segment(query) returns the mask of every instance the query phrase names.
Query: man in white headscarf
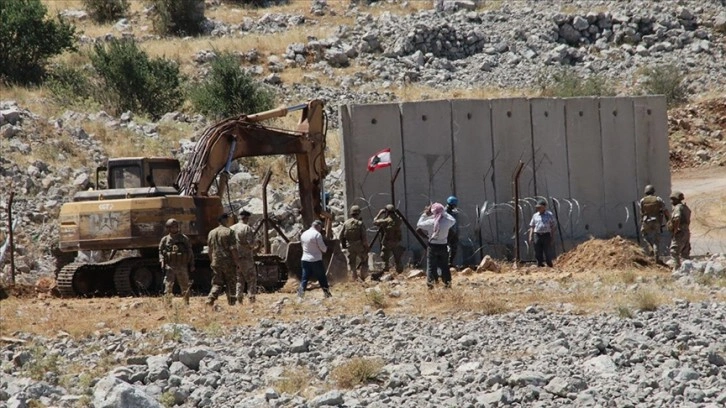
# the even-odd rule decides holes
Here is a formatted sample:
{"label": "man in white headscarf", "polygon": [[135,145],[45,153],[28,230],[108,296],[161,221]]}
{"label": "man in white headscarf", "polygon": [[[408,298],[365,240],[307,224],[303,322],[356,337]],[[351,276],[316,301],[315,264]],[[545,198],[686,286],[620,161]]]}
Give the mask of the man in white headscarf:
{"label": "man in white headscarf", "polygon": [[451,215],[445,212],[445,207],[440,203],[436,203],[426,207],[418,221],[417,228],[425,232],[428,238],[427,267],[427,285],[430,290],[438,280],[439,275],[438,270],[440,270],[442,280],[446,288],[451,288],[451,275],[448,262],[448,237],[449,229],[455,225],[456,221]]}

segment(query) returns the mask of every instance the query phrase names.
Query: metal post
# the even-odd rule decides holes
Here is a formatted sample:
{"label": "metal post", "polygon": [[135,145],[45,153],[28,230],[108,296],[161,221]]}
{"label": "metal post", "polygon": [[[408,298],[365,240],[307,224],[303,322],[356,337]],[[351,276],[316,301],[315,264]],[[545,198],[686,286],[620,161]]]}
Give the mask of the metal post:
{"label": "metal post", "polygon": [[519,209],[519,178],[524,165],[524,163],[520,160],[517,166],[513,175],[514,208],[515,230],[514,236],[515,238],[515,259],[514,257],[515,266],[520,262],[520,258],[519,229],[520,224]]}
{"label": "metal post", "polygon": [[14,197],[15,192],[11,191],[9,196],[8,203],[7,213],[8,219],[9,233],[8,240],[9,238],[10,261],[10,270],[11,282],[14,286],[15,282],[15,273],[14,250],[14,240],[12,210],[12,205]]}
{"label": "metal post", "polygon": [[263,189],[262,193],[263,199],[263,218],[262,225],[264,225],[263,232],[263,238],[264,242],[265,254],[270,254],[271,250],[271,246],[269,240],[268,210],[267,191],[267,186],[270,181],[272,172],[271,169],[268,169],[264,176],[262,185]]}
{"label": "metal post", "polygon": [[391,175],[391,204],[395,206],[396,206],[395,193],[395,181],[397,178],[401,169],[400,165],[394,174],[392,170],[392,167],[389,166],[390,171]]}

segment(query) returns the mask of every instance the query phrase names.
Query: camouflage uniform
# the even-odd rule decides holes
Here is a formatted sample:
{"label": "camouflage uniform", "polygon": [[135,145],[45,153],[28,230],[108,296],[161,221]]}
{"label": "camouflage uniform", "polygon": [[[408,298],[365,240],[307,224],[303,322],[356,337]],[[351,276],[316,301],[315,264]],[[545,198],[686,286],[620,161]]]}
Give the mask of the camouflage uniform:
{"label": "camouflage uniform", "polygon": [[226,292],[227,300],[230,305],[234,305],[236,301],[234,292],[236,288],[236,262],[237,254],[235,233],[230,229],[222,224],[209,232],[208,239],[208,251],[211,262],[211,267],[213,272],[212,287],[206,303],[212,305],[223,291]]}
{"label": "camouflage uniform", "polygon": [[685,203],[681,202],[673,207],[673,212],[671,222],[679,221],[678,231],[671,231],[672,235],[670,247],[670,256],[674,259],[676,268],[679,268],[681,264],[681,259],[689,259],[691,247],[690,242],[690,232],[689,228],[691,215],[691,211]]}
{"label": "camouflage uniform", "polygon": [[185,303],[189,303],[190,285],[189,273],[194,270],[194,259],[193,250],[189,238],[185,235],[181,233],[170,234],[162,238],[159,245],[159,256],[164,274],[164,293],[168,296],[172,296],[175,281],[178,281]]}
{"label": "camouflage uniform", "polygon": [[358,271],[359,265],[361,270],[360,277],[364,281],[368,274],[368,248],[366,236],[366,229],[363,221],[351,215],[344,223],[339,235],[339,239],[343,247],[348,249],[348,268],[352,275],[353,280],[358,280]]}
{"label": "camouflage uniform", "polygon": [[240,221],[231,227],[235,234],[239,256],[238,261],[236,279],[237,279],[236,290],[237,301],[241,303],[243,301],[245,284],[247,285],[247,289],[250,302],[254,302],[257,289],[257,276],[254,258],[254,252],[253,248],[255,241],[254,229],[248,224]]}
{"label": "camouflage uniform", "polygon": [[653,195],[646,195],[639,201],[639,205],[641,214],[641,227],[640,232],[647,246],[648,252],[654,255],[656,263],[659,261],[659,257],[660,235],[662,231],[663,219],[666,212],[665,202],[660,197]]}
{"label": "camouflage uniform", "polygon": [[402,239],[401,228],[402,221],[395,212],[389,211],[374,220],[374,224],[379,227],[382,233],[381,245],[382,255],[384,262],[384,270],[388,270],[391,256],[393,256],[397,273],[403,273],[403,268],[402,259],[403,249],[400,244]]}

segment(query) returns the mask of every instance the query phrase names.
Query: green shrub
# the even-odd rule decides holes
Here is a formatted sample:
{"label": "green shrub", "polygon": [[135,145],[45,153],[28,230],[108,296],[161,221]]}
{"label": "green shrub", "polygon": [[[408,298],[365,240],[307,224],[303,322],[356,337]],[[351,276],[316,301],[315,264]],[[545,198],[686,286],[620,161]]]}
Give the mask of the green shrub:
{"label": "green shrub", "polygon": [[566,68],[540,79],[541,92],[543,96],[562,97],[601,96],[611,96],[616,94],[613,88],[604,77],[596,75],[592,75],[585,78],[580,77],[573,69]]}
{"label": "green shrub", "polygon": [[55,100],[61,105],[71,105],[84,100],[94,97],[94,91],[92,82],[89,75],[93,74],[83,67],[77,67],[66,64],[55,64],[49,70],[45,84],[51,92]]}
{"label": "green shrub", "polygon": [[274,106],[274,94],[262,84],[254,79],[241,68],[237,57],[230,53],[222,53],[211,62],[211,69],[207,78],[200,84],[194,87],[190,93],[191,100],[197,110],[201,113],[214,117],[228,117],[234,115],[254,113],[270,109]]}
{"label": "green shrub", "polygon": [[151,0],[152,8],[152,17],[154,29],[158,34],[167,35],[193,36],[201,33],[203,28],[204,16],[204,0]]}
{"label": "green shrub", "polygon": [[0,80],[10,83],[26,84],[38,84],[43,80],[46,64],[49,58],[59,54],[66,50],[74,49],[75,35],[75,27],[59,20],[55,21],[46,19],[47,8],[38,0],[0,0]]}
{"label": "green shrub", "polygon": [[150,59],[146,53],[139,49],[136,43],[132,40],[127,39],[119,40],[114,39],[105,44],[96,44],[90,56],[93,66],[109,91],[113,92],[117,98],[115,105],[110,107],[117,112],[130,110],[137,113],[146,113],[156,120],[165,113],[172,111],[179,107],[183,101],[181,89],[182,77],[177,63],[163,58]]}
{"label": "green shrub", "polygon": [[128,0],[83,0],[84,7],[89,14],[92,20],[99,23],[104,23],[117,20],[125,16],[129,8],[129,4]]}
{"label": "green shrub", "polygon": [[644,78],[641,85],[641,93],[656,95],[664,95],[669,107],[675,106],[687,101],[687,90],[683,80],[685,77],[676,66],[669,65],[657,66],[644,69],[642,74]]}

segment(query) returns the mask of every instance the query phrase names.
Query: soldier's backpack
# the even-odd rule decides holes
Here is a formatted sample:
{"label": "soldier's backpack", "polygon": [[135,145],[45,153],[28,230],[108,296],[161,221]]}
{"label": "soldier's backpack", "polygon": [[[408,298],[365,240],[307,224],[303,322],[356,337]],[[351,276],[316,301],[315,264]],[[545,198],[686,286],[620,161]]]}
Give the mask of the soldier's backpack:
{"label": "soldier's backpack", "polygon": [[344,223],[344,229],[345,227],[344,238],[349,242],[356,242],[361,240],[359,226],[357,220],[350,219]]}
{"label": "soldier's backpack", "polygon": [[643,216],[648,217],[659,217],[661,212],[661,204],[656,196],[652,195],[644,196],[642,203],[642,210]]}

